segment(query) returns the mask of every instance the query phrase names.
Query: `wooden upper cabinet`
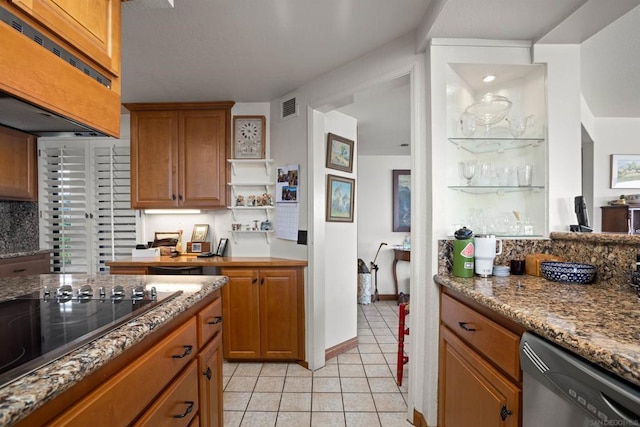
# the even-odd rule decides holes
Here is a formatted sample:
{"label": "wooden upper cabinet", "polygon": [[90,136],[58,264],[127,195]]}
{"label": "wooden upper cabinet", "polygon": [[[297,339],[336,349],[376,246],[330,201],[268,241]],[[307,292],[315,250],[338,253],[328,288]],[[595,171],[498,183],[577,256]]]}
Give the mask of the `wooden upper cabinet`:
{"label": "wooden upper cabinet", "polygon": [[182,206],[195,207],[226,207],[226,172],[227,168],[225,120],[227,116],[224,110],[188,110],[179,112],[179,170],[180,174],[179,185],[179,194],[182,198]]}
{"label": "wooden upper cabinet", "polygon": [[[120,20],[120,13],[114,13],[115,8],[120,9],[120,0],[94,0],[88,1],[66,0],[10,0],[14,6],[27,14],[71,45],[83,53],[114,75],[120,76],[120,37],[113,37],[112,30],[115,26],[114,20]],[[119,21],[116,28],[120,29]]]}
{"label": "wooden upper cabinet", "polygon": [[37,177],[36,138],[32,135],[13,130],[8,128],[0,127],[0,200],[8,200],[37,201]]}
{"label": "wooden upper cabinet", "polygon": [[168,104],[125,104],[131,113],[131,205],[134,209],[157,208],[196,208],[213,209],[226,207],[226,183],[228,179],[228,166],[226,160],[230,145],[230,110],[232,102],[216,103]]}
{"label": "wooden upper cabinet", "polygon": [[178,114],[174,111],[142,111],[131,113],[131,208],[168,207],[177,207],[178,187],[177,181],[178,135]]}
{"label": "wooden upper cabinet", "polygon": [[[120,133],[121,12],[120,0],[95,0],[87,1],[65,0],[0,0],[0,7],[13,15],[12,24],[0,22],[0,39],[4,48],[0,60],[0,90],[49,111],[111,136],[118,137]],[[36,34],[32,36],[31,31],[24,31],[25,26],[32,28]]]}

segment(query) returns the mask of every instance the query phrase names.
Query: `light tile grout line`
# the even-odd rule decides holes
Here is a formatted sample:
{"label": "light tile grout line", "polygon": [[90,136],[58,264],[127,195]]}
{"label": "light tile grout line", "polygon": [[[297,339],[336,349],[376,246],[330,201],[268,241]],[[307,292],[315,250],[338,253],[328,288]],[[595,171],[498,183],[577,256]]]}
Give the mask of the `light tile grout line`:
{"label": "light tile grout line", "polygon": [[[262,363],[251,391],[239,391],[245,393],[251,393],[242,411],[224,411],[228,412],[242,412],[242,416],[236,425],[225,420],[225,426],[241,426],[248,412],[253,413],[275,413],[276,417],[273,425],[277,425],[280,413],[309,413],[309,424],[313,426],[314,414],[331,413],[336,413],[336,411],[313,411],[313,396],[316,385],[316,379],[323,378],[338,378],[339,390],[342,405],[341,418],[346,426],[348,422],[347,412],[357,414],[372,414],[374,411],[345,411],[345,394],[343,390],[342,379],[351,378],[365,378],[368,392],[345,392],[349,394],[361,394],[371,396],[377,419],[380,425],[384,425],[381,413],[406,413],[406,385],[398,387],[396,383],[394,392],[386,391],[372,392],[372,378],[390,378],[395,382],[395,356],[389,360],[387,355],[392,353],[384,353],[381,345],[397,345],[397,338],[394,334],[394,329],[397,330],[397,324],[399,317],[396,311],[395,302],[378,302],[369,306],[358,306],[357,329],[362,330],[368,329],[373,334],[364,336],[372,336],[375,342],[371,343],[360,343],[366,345],[376,345],[379,352],[371,353],[361,353],[359,346],[355,348],[355,352],[342,354],[358,354],[361,363],[342,363],[336,358],[334,363],[327,363],[324,367],[336,366],[338,376],[317,376],[315,371],[311,375],[301,376],[293,375],[292,365],[299,366],[294,363],[288,363],[284,374],[282,388],[279,392],[273,391],[257,392],[256,389],[264,369],[268,362]],[[311,406],[309,411],[281,411],[283,400],[283,395],[291,392],[285,392],[287,378],[311,378],[310,399]],[[278,401],[277,411],[249,411],[249,406],[255,393],[279,393],[280,397]],[[362,360],[362,354],[381,354],[384,359],[384,364],[390,372],[391,376],[376,377],[367,375],[366,365],[382,365],[369,363],[365,364]],[[380,411],[373,394],[396,394],[400,395],[405,406],[403,411]],[[361,366],[365,377],[343,377],[340,370],[340,365],[354,365]],[[231,363],[235,367],[227,368],[230,372],[226,372],[225,387],[225,393],[233,377],[240,378],[244,376],[237,375],[240,364],[236,363]],[[370,322],[384,322],[387,328],[371,328]],[[392,343],[378,341],[379,337],[394,337]],[[389,318],[391,313],[395,314],[395,327],[390,324]],[[373,333],[373,329],[380,330],[378,335]],[[268,375],[268,377],[283,377],[279,375]],[[410,423],[406,422],[402,425],[410,426]],[[390,338],[380,339],[387,342]],[[381,312],[378,307],[384,305]],[[315,393],[326,393],[319,391]]]}

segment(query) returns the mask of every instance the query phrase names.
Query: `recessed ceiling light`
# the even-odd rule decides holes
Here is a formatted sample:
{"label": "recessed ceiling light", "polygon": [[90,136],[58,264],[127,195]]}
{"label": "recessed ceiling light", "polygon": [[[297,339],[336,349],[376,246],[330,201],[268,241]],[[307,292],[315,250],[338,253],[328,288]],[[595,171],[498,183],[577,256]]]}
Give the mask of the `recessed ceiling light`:
{"label": "recessed ceiling light", "polygon": [[483,82],[488,83],[494,81],[496,78],[496,76],[492,74],[490,74],[485,76],[484,76],[482,80]]}

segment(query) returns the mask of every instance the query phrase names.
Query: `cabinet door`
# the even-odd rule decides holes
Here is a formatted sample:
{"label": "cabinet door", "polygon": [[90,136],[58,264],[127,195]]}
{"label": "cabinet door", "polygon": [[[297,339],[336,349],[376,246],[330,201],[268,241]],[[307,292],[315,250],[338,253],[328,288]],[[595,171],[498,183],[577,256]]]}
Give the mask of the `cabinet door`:
{"label": "cabinet door", "polygon": [[198,357],[199,375],[199,387],[200,409],[201,425],[211,427],[223,427],[223,417],[222,402],[223,392],[222,385],[223,381],[222,374],[222,354],[221,339],[222,335],[219,332],[212,342],[208,345],[202,351]]}
{"label": "cabinet door", "polygon": [[304,325],[300,315],[301,307],[300,302],[302,295],[302,289],[297,279],[296,270],[290,269],[260,270],[260,316],[262,357],[266,359],[299,359],[302,355],[301,351],[300,332]]}
{"label": "cabinet door", "polygon": [[179,126],[180,131],[179,160],[180,181],[179,202],[182,207],[226,207],[226,137],[225,126],[226,110],[192,110],[190,111],[181,111]]}
{"label": "cabinet door", "polygon": [[445,326],[440,326],[440,353],[439,416],[438,425],[444,427],[474,426],[481,427],[508,426],[520,426],[520,412],[521,390],[500,373],[481,357],[468,347]]}
{"label": "cabinet door", "polygon": [[131,207],[139,209],[148,208],[178,207],[178,188],[177,177],[178,157],[178,113],[174,111],[133,111],[131,117]]}
{"label": "cabinet door", "polygon": [[120,71],[120,0],[93,0],[89,2],[73,0],[12,0],[11,3],[47,28],[69,44],[85,54],[114,75],[119,77]]}
{"label": "cabinet door", "polygon": [[222,288],[223,294],[223,349],[225,358],[234,359],[255,359],[260,358],[260,326],[259,303],[259,283],[257,270],[249,269],[222,269],[221,274],[227,276],[230,281]]}
{"label": "cabinet door", "polygon": [[36,138],[31,135],[6,128],[0,126],[0,200],[12,200],[37,201],[37,179]]}

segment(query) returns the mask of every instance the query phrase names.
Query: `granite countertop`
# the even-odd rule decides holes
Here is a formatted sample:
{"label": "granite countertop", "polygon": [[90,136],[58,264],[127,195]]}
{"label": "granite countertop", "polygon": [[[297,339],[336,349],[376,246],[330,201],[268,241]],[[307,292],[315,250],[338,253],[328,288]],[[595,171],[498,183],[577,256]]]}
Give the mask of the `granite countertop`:
{"label": "granite countertop", "polygon": [[70,284],[74,289],[88,283],[95,287],[102,286],[108,289],[120,284],[127,291],[136,286],[144,286],[148,289],[154,285],[159,292],[173,292],[181,290],[181,294],[136,317],[95,340],[19,378],[0,386],[0,425],[11,425],[71,387],[139,342],[170,321],[178,314],[185,311],[211,293],[223,286],[229,280],[224,276],[204,276],[188,275],[182,276],[58,275],[47,275],[15,277],[0,279],[0,301],[16,296],[39,290],[46,286],[52,290],[64,284]]}
{"label": "granite countertop", "polygon": [[26,256],[30,256],[42,254],[47,254],[53,252],[49,249],[36,249],[38,250],[22,251],[23,252],[8,253],[0,254],[0,260],[5,259],[10,259],[18,257]]}
{"label": "granite countertop", "polygon": [[588,285],[555,283],[540,277],[526,276],[460,278],[445,274],[434,276],[435,283],[457,291],[539,335],[577,354],[636,385],[640,385],[640,300],[631,286],[613,286],[603,283]]}

